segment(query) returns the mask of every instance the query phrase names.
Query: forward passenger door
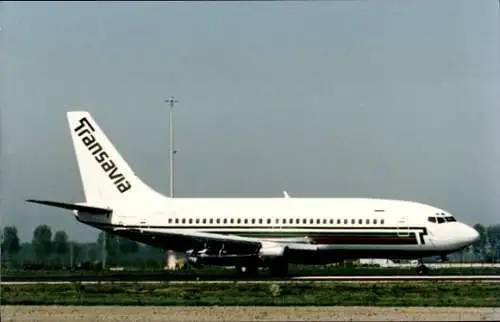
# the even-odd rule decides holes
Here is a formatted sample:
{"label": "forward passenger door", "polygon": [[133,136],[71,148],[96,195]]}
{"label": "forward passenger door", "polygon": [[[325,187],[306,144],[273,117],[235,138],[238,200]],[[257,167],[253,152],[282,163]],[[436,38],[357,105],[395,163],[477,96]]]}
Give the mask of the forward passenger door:
{"label": "forward passenger door", "polygon": [[400,237],[409,237],[409,232],[408,217],[406,216],[401,216],[398,221],[397,226],[397,236]]}

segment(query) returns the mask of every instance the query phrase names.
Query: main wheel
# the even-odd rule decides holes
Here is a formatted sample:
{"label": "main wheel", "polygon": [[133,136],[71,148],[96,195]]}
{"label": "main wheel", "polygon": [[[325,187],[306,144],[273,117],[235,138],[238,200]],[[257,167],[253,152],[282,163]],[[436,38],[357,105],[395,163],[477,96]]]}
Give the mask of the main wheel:
{"label": "main wheel", "polygon": [[288,276],[288,263],[284,261],[278,261],[269,265],[269,268],[272,276],[279,277],[283,278]]}
{"label": "main wheel", "polygon": [[257,277],[258,275],[258,267],[253,265],[248,265],[250,266],[237,266],[236,268],[237,274],[243,277]]}

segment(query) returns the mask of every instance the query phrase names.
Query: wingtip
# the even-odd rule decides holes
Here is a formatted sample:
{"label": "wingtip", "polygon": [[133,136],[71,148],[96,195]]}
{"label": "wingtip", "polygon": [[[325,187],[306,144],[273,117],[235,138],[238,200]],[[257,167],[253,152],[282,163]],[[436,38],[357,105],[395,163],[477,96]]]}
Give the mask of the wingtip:
{"label": "wingtip", "polygon": [[42,204],[46,201],[43,200],[29,199],[26,199],[25,202],[33,203]]}

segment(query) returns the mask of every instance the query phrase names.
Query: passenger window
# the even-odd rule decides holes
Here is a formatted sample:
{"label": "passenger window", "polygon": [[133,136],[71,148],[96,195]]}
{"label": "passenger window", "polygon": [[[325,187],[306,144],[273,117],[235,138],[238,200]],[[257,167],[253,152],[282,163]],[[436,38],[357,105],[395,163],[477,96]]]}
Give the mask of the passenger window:
{"label": "passenger window", "polygon": [[227,219],[225,217],[223,220],[223,224],[226,224],[227,223]]}
{"label": "passenger window", "polygon": [[248,223],[248,219],[245,218],[244,220],[244,224],[247,224]]}
{"label": "passenger window", "polygon": [[305,224],[307,223],[307,219],[304,218],[303,221],[304,225]]}
{"label": "passenger window", "polygon": [[355,219],[352,219],[351,222],[351,224],[355,224]]}
{"label": "passenger window", "polygon": [[340,225],[341,223],[341,219],[337,219],[337,224]]}
{"label": "passenger window", "polygon": [[179,223],[179,219],[177,218],[175,218],[175,224],[178,224]]}
{"label": "passenger window", "polygon": [[189,224],[192,224],[192,218],[189,219]]}
{"label": "passenger window", "polygon": [[383,220],[382,218],[380,223],[383,225],[384,223],[384,218]]}
{"label": "passenger window", "polygon": [[329,221],[330,225],[333,225],[334,223],[334,219],[330,219]]}
{"label": "passenger window", "polygon": [[271,224],[271,219],[267,219],[267,224]]}
{"label": "passenger window", "polygon": [[186,221],[185,218],[182,218],[181,220],[182,224],[185,224]]}
{"label": "passenger window", "polygon": [[217,225],[218,224],[220,223],[220,219],[218,217],[216,220]]}
{"label": "passenger window", "polygon": [[370,220],[368,219],[366,219],[366,224],[369,224],[370,222]]}
{"label": "passenger window", "polygon": [[230,220],[230,224],[233,224],[234,222],[234,218],[231,218]]}
{"label": "passenger window", "polygon": [[346,219],[344,219],[344,224],[348,224],[348,220]]}
{"label": "passenger window", "polygon": [[358,221],[358,224],[362,224],[363,222],[362,218],[361,220],[360,218]]}
{"label": "passenger window", "polygon": [[296,224],[299,224],[300,223],[300,219],[297,218],[296,220]]}
{"label": "passenger window", "polygon": [[196,224],[199,224],[199,218],[196,218],[195,221]]}
{"label": "passenger window", "polygon": [[282,220],[282,224],[286,224],[286,220],[284,217]]}
{"label": "passenger window", "polygon": [[252,225],[253,224],[255,224],[255,219],[253,217],[251,220]]}
{"label": "passenger window", "polygon": [[[316,222],[317,224],[321,224],[321,219],[317,219]],[[326,222],[325,221],[325,223],[326,223]]]}
{"label": "passenger window", "polygon": [[446,220],[442,217],[437,217],[438,224],[444,223],[445,221]]}
{"label": "passenger window", "polygon": [[373,224],[377,224],[377,219],[373,219]]}
{"label": "passenger window", "polygon": [[259,224],[262,224],[262,218],[259,218]]}
{"label": "passenger window", "polygon": [[213,218],[210,218],[209,221],[210,224],[213,224]]}
{"label": "passenger window", "polygon": [[168,221],[169,224],[173,223],[172,222],[172,218],[169,218]]}

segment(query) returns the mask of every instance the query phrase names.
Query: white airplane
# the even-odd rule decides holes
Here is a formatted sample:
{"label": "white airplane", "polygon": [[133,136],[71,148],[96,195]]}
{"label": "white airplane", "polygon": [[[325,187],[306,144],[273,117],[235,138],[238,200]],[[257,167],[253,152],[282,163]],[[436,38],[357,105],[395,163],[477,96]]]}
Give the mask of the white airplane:
{"label": "white airplane", "polygon": [[26,201],[72,210],[78,221],[105,231],[157,247],[187,253],[189,262],[194,265],[234,266],[243,275],[257,275],[259,267],[268,267],[275,276],[287,276],[289,264],[322,264],[333,263],[348,259],[369,258],[418,259],[417,274],[427,274],[428,269],[421,259],[430,256],[445,256],[471,245],[479,236],[475,229],[457,220],[449,213],[439,208],[411,201],[362,198],[290,198],[286,192],[284,198],[169,198],[157,192],[143,182],[126,163],[88,112],[82,111],[67,112],[68,120],[86,202],[68,203],[30,199]]}

